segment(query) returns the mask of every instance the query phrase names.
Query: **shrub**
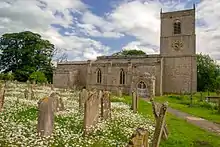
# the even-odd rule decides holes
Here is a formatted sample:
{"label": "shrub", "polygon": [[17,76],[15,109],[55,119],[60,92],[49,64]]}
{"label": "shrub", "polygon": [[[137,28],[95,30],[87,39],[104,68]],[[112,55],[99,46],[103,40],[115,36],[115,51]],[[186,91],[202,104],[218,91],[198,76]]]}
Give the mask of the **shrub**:
{"label": "shrub", "polygon": [[37,72],[34,72],[30,75],[29,80],[32,81],[36,81],[36,83],[43,83],[47,82],[47,79],[44,73],[39,71],[35,71]]}

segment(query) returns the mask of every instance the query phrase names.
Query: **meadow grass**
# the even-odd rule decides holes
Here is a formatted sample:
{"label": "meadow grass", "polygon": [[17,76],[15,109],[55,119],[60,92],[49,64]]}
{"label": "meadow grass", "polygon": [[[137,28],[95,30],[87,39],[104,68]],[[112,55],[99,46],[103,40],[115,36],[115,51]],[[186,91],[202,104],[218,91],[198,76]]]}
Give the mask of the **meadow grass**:
{"label": "meadow grass", "polygon": [[[203,96],[201,100],[200,95],[200,93],[197,93],[193,95],[192,101],[192,105],[190,107],[190,96],[188,95],[168,95],[157,97],[155,97],[155,101],[159,102],[163,102],[168,101],[170,107],[192,115],[195,116],[206,119],[207,120],[220,124],[220,115],[218,112],[218,105],[214,103],[210,103],[206,102],[204,96],[207,96],[207,93],[203,93]],[[210,93],[210,95],[215,95],[215,93]]]}
{"label": "meadow grass", "polygon": [[[161,142],[160,146],[163,147],[219,147],[220,145],[220,136],[218,136],[214,134],[201,129],[200,128],[189,123],[182,119],[180,119],[168,113],[167,113],[166,117],[166,121],[168,128],[170,134],[168,140],[164,141]],[[140,99],[138,105],[138,113],[151,119],[154,120],[154,117],[152,111],[152,106],[150,103]],[[113,101],[122,101],[130,105],[131,105],[131,97],[129,96],[124,96],[124,99],[121,98],[117,100],[113,98]]]}

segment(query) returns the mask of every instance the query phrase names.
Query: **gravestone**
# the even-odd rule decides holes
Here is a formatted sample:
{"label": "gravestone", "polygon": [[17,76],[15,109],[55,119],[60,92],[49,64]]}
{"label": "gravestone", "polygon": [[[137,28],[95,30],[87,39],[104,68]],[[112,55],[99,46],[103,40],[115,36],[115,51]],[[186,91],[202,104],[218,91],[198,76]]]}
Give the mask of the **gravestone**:
{"label": "gravestone", "polygon": [[134,113],[136,113],[138,108],[138,97],[136,92],[134,91],[132,91],[132,109]]}
{"label": "gravestone", "polygon": [[[160,104],[154,102],[153,99],[150,99],[151,103],[152,103],[152,107],[155,120],[156,124],[158,120],[160,113],[159,115],[160,111],[160,105],[159,107]],[[166,123],[164,123],[164,128],[162,134],[162,138],[165,140],[169,139],[168,138],[169,133],[168,130]]]}
{"label": "gravestone", "polygon": [[27,84],[27,88],[29,91],[30,87],[30,81],[28,80],[26,82]]}
{"label": "gravestone", "polygon": [[54,118],[53,103],[52,99],[50,99],[46,97],[46,98],[41,99],[38,103],[38,118],[37,131],[40,136],[45,137],[50,136],[52,134],[54,125]]}
{"label": "gravestone", "polygon": [[159,147],[160,141],[162,136],[163,130],[164,132],[165,118],[168,105],[166,102],[164,105],[163,103],[160,109],[160,112],[158,118],[156,122],[156,126],[155,129],[152,143],[152,147]]}
{"label": "gravestone", "polygon": [[25,99],[29,99],[29,92],[26,88],[24,91],[24,95]]}
{"label": "gravestone", "polygon": [[54,87],[53,84],[50,84],[50,87],[52,91],[54,91]]}
{"label": "gravestone", "polygon": [[122,97],[122,89],[120,87],[118,90],[118,96],[121,97]]}
{"label": "gravestone", "polygon": [[133,134],[132,135],[130,139],[129,143],[127,147],[148,147],[148,136],[149,134],[147,130],[143,128],[137,128]]}
{"label": "gravestone", "polygon": [[0,85],[0,113],[2,111],[4,103],[5,95],[5,86]]}
{"label": "gravestone", "polygon": [[53,110],[54,112],[63,111],[64,109],[64,104],[62,99],[58,93],[54,92],[50,94],[52,95],[49,96],[49,99],[51,99],[53,103]]}
{"label": "gravestone", "polygon": [[88,91],[84,88],[79,94],[79,108],[81,112],[84,108],[85,103],[88,98]]}
{"label": "gravestone", "polygon": [[94,91],[90,91],[88,95],[88,99],[85,101],[84,110],[84,120],[83,125],[84,131],[84,135],[88,134],[92,131],[92,127],[98,122],[99,114],[99,104],[98,93]]}
{"label": "gravestone", "polygon": [[100,89],[98,97],[99,99],[99,103],[100,101],[99,105],[101,105],[101,100],[103,96],[103,91],[101,90]]}
{"label": "gravestone", "polygon": [[32,84],[30,87],[30,92],[31,100],[34,100],[35,98],[34,89],[33,91],[34,87]]}
{"label": "gravestone", "polygon": [[103,94],[102,98],[101,99],[101,116],[103,120],[105,120],[109,118],[111,118],[111,108],[110,93],[108,91],[104,91]]}

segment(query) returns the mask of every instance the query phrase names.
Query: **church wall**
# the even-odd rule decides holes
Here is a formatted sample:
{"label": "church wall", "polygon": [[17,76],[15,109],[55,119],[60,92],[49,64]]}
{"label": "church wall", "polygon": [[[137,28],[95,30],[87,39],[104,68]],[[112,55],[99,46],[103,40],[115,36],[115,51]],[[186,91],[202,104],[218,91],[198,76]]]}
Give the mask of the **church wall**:
{"label": "church wall", "polygon": [[[164,58],[164,66],[163,85],[163,92],[166,93],[182,93],[186,92],[189,93],[191,89],[191,74],[192,76],[192,91],[195,92],[196,92],[196,86],[197,88],[196,82],[197,84],[196,63],[196,57],[189,57],[190,56],[186,57],[170,57]],[[191,62],[191,58],[192,58],[192,64]]]}
{"label": "church wall", "polygon": [[[88,82],[87,87],[90,89],[94,88],[99,89],[106,89],[116,93],[119,88],[122,88],[123,93],[129,94],[131,90],[132,74],[132,69],[128,68],[132,65],[134,70],[140,71],[140,73],[148,72],[156,77],[155,85],[156,95],[160,95],[161,90],[160,89],[160,84],[161,80],[160,75],[161,77],[160,68],[160,57],[155,57],[157,58],[147,58],[137,59],[139,58],[131,59],[126,58],[118,59],[112,59],[110,60],[100,59],[92,63],[92,66],[87,69],[91,69],[91,72],[88,72]],[[97,84],[97,76],[96,72],[98,68],[101,69],[102,73],[102,82],[101,84]],[[122,68],[125,73],[125,83],[124,85],[120,85],[120,71]]]}
{"label": "church wall", "polygon": [[[68,86],[65,84],[60,84],[65,81],[71,80],[72,83],[69,83],[72,85],[76,83],[81,87],[84,86],[86,86],[87,74],[87,63],[85,62],[80,63],[82,64],[76,63],[74,65],[74,61],[73,64],[59,64],[58,63],[57,68],[53,75],[53,82],[55,87],[60,87],[65,88]],[[71,72],[75,73],[70,75],[71,77],[68,76],[67,72]],[[66,71],[66,74],[63,74],[63,71]],[[78,71],[78,73],[77,73],[73,71]]]}

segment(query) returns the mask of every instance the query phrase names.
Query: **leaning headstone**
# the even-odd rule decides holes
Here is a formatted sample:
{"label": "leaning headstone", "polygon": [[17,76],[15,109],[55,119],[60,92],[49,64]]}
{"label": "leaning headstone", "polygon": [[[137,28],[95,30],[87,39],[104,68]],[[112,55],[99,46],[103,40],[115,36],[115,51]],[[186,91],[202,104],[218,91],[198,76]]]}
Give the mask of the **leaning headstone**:
{"label": "leaning headstone", "polygon": [[82,110],[83,110],[85,102],[88,98],[88,91],[85,89],[83,89],[79,94],[79,109]]}
{"label": "leaning headstone", "polygon": [[110,93],[107,91],[105,91],[104,90],[103,95],[101,99],[101,116],[103,120],[105,120],[111,118],[111,108]]}
{"label": "leaning headstone", "polygon": [[134,113],[136,113],[138,108],[138,97],[135,91],[133,91],[132,94],[132,109]]}
{"label": "leaning headstone", "polygon": [[38,117],[37,132],[38,132],[40,136],[45,137],[49,136],[51,135],[53,131],[54,121],[54,117],[53,104],[52,99],[50,99],[46,97],[46,98],[41,99],[38,103]]}
{"label": "leaning headstone", "polygon": [[0,113],[2,111],[4,103],[5,95],[5,86],[0,85]]}
{"label": "leaning headstone", "polygon": [[88,97],[88,98],[85,103],[84,110],[84,123],[83,121],[84,135],[90,134],[93,129],[91,128],[98,122],[99,114],[99,104],[98,93],[93,91],[94,92],[89,92]]}
{"label": "leaning headstone", "polygon": [[132,135],[130,139],[129,143],[127,147],[148,147],[148,136],[149,134],[147,130],[143,128],[137,128],[133,134]]}
{"label": "leaning headstone", "polygon": [[[153,112],[156,124],[159,119],[157,118],[159,118],[160,108],[159,104],[154,102],[152,98],[150,101],[151,101],[152,105]],[[169,133],[168,130],[166,123],[164,123],[164,126],[162,134],[162,139],[167,140],[168,138]]]}
{"label": "leaning headstone", "polygon": [[164,128],[165,120],[166,113],[168,105],[166,102],[165,104],[161,104],[163,105],[161,106],[159,116],[156,122],[156,126],[155,129],[152,143],[152,147],[159,147],[160,142]]}

